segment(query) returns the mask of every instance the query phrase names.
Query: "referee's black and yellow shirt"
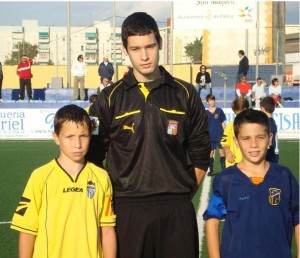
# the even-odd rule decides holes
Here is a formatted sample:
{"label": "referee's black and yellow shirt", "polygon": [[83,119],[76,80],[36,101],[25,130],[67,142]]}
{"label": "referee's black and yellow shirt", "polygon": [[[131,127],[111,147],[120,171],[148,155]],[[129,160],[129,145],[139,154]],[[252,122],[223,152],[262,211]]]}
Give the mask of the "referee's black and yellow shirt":
{"label": "referee's black and yellow shirt", "polygon": [[209,158],[210,146],[206,111],[193,85],[171,76],[164,68],[160,66],[161,76],[158,80],[148,83],[138,83],[134,77],[132,69],[119,81],[103,90],[90,110],[90,114],[99,117],[100,125],[100,136],[92,138],[88,159],[96,163],[104,158],[102,141],[107,151],[107,169],[113,184],[115,197],[142,197],[160,194],[190,194],[196,186],[196,180],[194,172],[194,166],[206,170],[209,164]]}

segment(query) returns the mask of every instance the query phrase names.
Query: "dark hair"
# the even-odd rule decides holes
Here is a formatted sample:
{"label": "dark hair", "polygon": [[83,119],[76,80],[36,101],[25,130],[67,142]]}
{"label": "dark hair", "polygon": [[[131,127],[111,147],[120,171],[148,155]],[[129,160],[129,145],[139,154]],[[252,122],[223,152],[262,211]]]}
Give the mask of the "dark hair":
{"label": "dark hair", "polygon": [[95,102],[98,96],[97,94],[93,94],[89,97],[89,101],[91,104]]}
{"label": "dark hair", "polygon": [[245,55],[245,52],[243,50],[239,50],[238,53],[242,55]]}
{"label": "dark hair", "polygon": [[263,107],[266,111],[267,112],[271,114],[274,112],[276,106],[276,102],[275,101],[272,97],[268,96],[264,98],[263,98],[260,103],[260,106]]}
{"label": "dark hair", "polygon": [[249,109],[247,109],[241,112],[235,117],[234,122],[234,131],[235,137],[237,137],[240,129],[241,125],[248,123],[253,124],[259,124],[265,127],[267,133],[270,133],[269,119],[267,115],[263,112],[259,110],[255,110],[251,108]]}
{"label": "dark hair", "polygon": [[271,82],[273,86],[274,84],[275,86],[275,81],[278,81],[278,78],[273,78]]}
{"label": "dark hair", "polygon": [[262,80],[262,78],[261,77],[257,77],[256,81]]}
{"label": "dark hair", "polygon": [[144,12],[135,12],[127,17],[123,23],[122,26],[122,43],[125,49],[127,50],[128,41],[128,37],[131,36],[136,36],[136,35],[140,36],[149,34],[153,32],[158,43],[158,45],[161,45],[162,38],[161,38],[157,24],[153,18],[153,17]]}
{"label": "dark hair", "polygon": [[211,94],[209,94],[206,96],[206,100],[207,102],[212,99],[215,100],[215,96]]}
{"label": "dark hair", "polygon": [[204,65],[201,65],[200,68],[200,70],[203,68],[207,69],[208,68]]}
{"label": "dark hair", "polygon": [[238,98],[234,99],[231,103],[231,107],[234,112],[235,113],[249,108],[249,101],[248,103],[247,99],[243,98]]}
{"label": "dark hair", "polygon": [[67,105],[60,108],[56,113],[54,119],[54,131],[58,136],[60,132],[64,123],[67,122],[73,122],[77,124],[84,125],[82,124],[86,123],[89,129],[90,135],[92,132],[92,127],[90,119],[88,113],[82,108],[76,105],[72,104],[71,105]]}
{"label": "dark hair", "polygon": [[78,62],[80,58],[83,58],[83,55],[78,55],[77,60]]}

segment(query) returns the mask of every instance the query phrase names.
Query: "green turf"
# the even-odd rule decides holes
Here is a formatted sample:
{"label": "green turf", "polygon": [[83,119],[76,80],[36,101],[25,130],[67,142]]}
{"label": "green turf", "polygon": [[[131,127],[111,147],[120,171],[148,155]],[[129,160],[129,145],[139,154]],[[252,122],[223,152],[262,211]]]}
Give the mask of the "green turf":
{"label": "green turf", "polygon": [[[0,221],[11,221],[13,213],[19,201],[29,176],[34,169],[44,164],[58,155],[58,148],[53,141],[45,141],[41,142],[31,141],[0,141],[0,156],[1,160],[0,165],[0,194],[1,198],[0,205]],[[11,258],[18,257],[17,247],[18,232],[9,229],[9,225],[5,224],[6,225],[0,225],[0,258]]]}
{"label": "green turf", "polygon": [[[10,221],[23,191],[29,176],[33,170],[49,161],[58,155],[58,147],[51,141],[0,141],[0,211],[0,222]],[[299,141],[294,141],[290,142],[284,141],[280,141],[280,163],[289,167],[297,179],[299,180]],[[13,258],[18,257],[17,245],[18,233],[9,229],[9,224],[0,224],[0,258]],[[193,202],[196,210],[198,207],[198,199],[200,198],[201,186],[193,199]],[[208,257],[206,247],[205,240],[204,238],[203,249],[200,257],[204,258]],[[216,171],[220,170],[219,159],[217,154],[215,165]],[[293,252],[295,255],[295,251],[293,247]]]}

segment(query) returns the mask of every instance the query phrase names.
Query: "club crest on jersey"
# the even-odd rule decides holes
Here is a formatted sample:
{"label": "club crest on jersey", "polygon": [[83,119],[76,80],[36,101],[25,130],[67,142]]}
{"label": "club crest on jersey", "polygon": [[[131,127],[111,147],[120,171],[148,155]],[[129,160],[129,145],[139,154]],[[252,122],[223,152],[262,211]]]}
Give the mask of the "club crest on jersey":
{"label": "club crest on jersey", "polygon": [[217,115],[216,113],[214,116],[215,119],[218,119],[219,117],[218,113]]}
{"label": "club crest on jersey", "polygon": [[94,183],[91,181],[90,180],[87,184],[87,194],[88,198],[92,199],[95,194],[96,190],[95,183]]}
{"label": "club crest on jersey", "polygon": [[275,188],[270,188],[269,191],[269,201],[271,205],[278,205],[280,203],[281,199],[281,189]]}
{"label": "club crest on jersey", "polygon": [[178,127],[178,121],[173,120],[169,120],[168,123],[167,134],[172,135],[177,135]]}

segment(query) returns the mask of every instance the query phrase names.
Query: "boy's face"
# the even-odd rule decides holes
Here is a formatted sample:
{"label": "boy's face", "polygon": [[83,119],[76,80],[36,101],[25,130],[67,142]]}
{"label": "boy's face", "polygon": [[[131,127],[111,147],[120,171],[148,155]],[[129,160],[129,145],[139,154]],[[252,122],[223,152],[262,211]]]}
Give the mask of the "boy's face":
{"label": "boy's face", "polygon": [[159,58],[159,50],[162,48],[159,46],[154,34],[155,33],[150,33],[150,34],[138,36],[129,36],[128,39],[127,49],[124,49],[125,54],[129,56],[133,67],[133,71],[136,79],[140,82],[145,82],[154,80],[158,78],[160,74],[158,66]]}
{"label": "boy's face", "polygon": [[90,137],[89,129],[86,123],[81,125],[73,122],[65,122],[62,126],[62,128],[59,135],[53,133],[53,138],[56,144],[60,146],[60,154],[59,158],[60,158],[62,162],[68,162],[72,161],[73,162],[80,163],[85,162],[85,156],[88,150],[89,145]]}
{"label": "boy's face", "polygon": [[272,134],[267,134],[265,126],[260,124],[250,123],[245,123],[240,126],[239,131],[237,138],[235,138],[235,142],[240,149],[243,157],[243,161],[253,164],[258,164],[265,160],[266,153],[269,145],[271,145],[272,138]]}
{"label": "boy's face", "polygon": [[209,107],[215,107],[215,99],[209,99],[208,102]]}

